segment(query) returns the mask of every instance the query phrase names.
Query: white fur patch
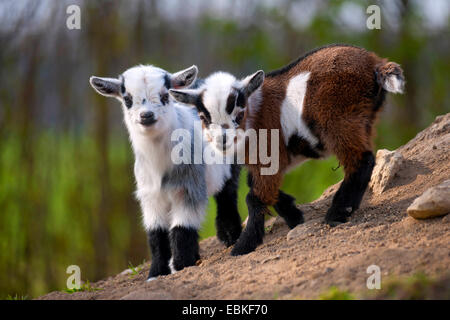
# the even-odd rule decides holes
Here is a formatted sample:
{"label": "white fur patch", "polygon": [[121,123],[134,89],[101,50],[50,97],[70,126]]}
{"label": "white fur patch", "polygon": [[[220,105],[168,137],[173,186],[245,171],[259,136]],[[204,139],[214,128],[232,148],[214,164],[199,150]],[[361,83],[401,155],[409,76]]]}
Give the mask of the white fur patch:
{"label": "white fur patch", "polygon": [[388,76],[383,84],[383,88],[388,91],[394,93],[403,93],[404,83],[404,81],[400,79],[395,75],[391,75],[389,76]]}
{"label": "white fur patch", "polygon": [[170,213],[171,204],[164,193],[160,192],[160,190],[154,191],[149,192],[148,189],[142,188],[137,191],[136,195],[139,200],[141,206],[142,212],[143,223],[146,230],[159,228],[166,229],[169,227],[171,218]]}
{"label": "white fur patch", "polygon": [[171,274],[175,274],[177,271],[174,266],[173,259],[173,255],[169,261],[169,267],[171,271]]}
{"label": "white fur patch", "polygon": [[172,202],[172,206],[170,214],[171,216],[171,220],[170,229],[179,226],[196,229],[197,231],[201,226],[201,224],[205,215],[206,206],[206,202],[197,204],[196,208],[193,208],[185,203],[182,197],[180,197],[176,194],[171,194]]}
{"label": "white fur patch", "polygon": [[281,111],[281,124],[285,141],[286,145],[287,144],[291,136],[297,134],[308,142],[313,147],[317,146],[318,141],[317,137],[315,137],[305,123],[302,118],[304,103],[304,98],[306,94],[307,84],[310,74],[309,72],[305,72],[293,77],[289,82],[286,92],[286,96],[282,104]]}
{"label": "white fur patch", "polygon": [[231,166],[224,164],[212,164],[206,166],[206,171],[205,176],[206,174],[207,189],[208,195],[211,196],[219,192],[223,188],[224,184],[231,176]]}
{"label": "white fur patch", "polygon": [[203,95],[203,103],[210,113],[211,117],[212,123],[223,125],[224,124],[229,124],[231,129],[233,127],[232,120],[230,116],[226,111],[226,107],[227,101],[229,94],[233,91],[232,87],[236,80],[234,76],[228,73],[222,72],[216,72],[208,77],[205,82],[202,88],[207,88]]}

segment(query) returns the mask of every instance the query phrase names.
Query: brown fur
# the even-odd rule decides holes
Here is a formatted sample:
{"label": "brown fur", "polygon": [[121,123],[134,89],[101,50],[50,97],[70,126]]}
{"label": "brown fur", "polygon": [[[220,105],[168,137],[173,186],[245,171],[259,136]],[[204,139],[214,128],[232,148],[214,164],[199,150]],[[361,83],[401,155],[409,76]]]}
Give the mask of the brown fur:
{"label": "brown fur", "polygon": [[[402,72],[398,65],[391,63],[361,48],[339,45],[324,48],[314,52],[282,72],[275,72],[267,75],[262,86],[262,102],[259,107],[247,108],[245,119],[247,129],[279,129],[281,134],[281,125],[280,121],[281,107],[289,80],[293,77],[303,72],[311,72],[307,87],[303,112],[303,119],[313,133],[317,136],[327,152],[335,154],[345,170],[346,177],[355,171],[364,152],[372,150],[373,125],[376,118],[377,106],[382,104],[381,88],[378,81],[390,73],[396,72],[395,67]],[[269,206],[275,204],[284,172],[290,161],[287,146],[283,143],[284,139],[280,136],[280,169],[275,176],[260,176],[260,164],[248,165],[249,172],[253,175],[253,193]]]}

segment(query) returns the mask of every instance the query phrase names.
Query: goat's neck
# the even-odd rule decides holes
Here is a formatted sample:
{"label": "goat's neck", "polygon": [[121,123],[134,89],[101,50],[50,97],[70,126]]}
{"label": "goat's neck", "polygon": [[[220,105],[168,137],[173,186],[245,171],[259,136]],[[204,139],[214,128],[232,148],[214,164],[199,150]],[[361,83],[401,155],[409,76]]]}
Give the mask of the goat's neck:
{"label": "goat's neck", "polygon": [[171,142],[170,137],[172,132],[175,128],[175,124],[171,123],[167,129],[162,132],[155,134],[151,134],[135,133],[131,135],[131,143],[132,143],[137,162],[144,162],[149,165],[153,164],[158,166],[162,165],[166,166],[173,162],[170,160],[171,148]]}

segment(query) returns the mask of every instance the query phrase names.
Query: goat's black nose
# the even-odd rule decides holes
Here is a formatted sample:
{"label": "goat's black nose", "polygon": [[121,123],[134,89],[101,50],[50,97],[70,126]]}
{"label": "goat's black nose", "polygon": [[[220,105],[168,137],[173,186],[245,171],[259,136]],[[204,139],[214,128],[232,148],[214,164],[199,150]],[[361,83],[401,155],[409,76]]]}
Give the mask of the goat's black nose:
{"label": "goat's black nose", "polygon": [[140,117],[143,119],[150,119],[154,118],[154,113],[150,111],[145,111],[147,112],[142,112],[140,113]]}

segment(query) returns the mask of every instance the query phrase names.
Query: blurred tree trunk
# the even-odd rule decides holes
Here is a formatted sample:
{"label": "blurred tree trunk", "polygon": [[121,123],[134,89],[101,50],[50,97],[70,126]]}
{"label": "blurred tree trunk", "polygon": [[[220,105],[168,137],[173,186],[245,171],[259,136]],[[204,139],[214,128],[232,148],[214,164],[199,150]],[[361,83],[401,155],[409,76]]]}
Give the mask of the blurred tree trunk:
{"label": "blurred tree trunk", "polygon": [[[418,52],[411,52],[407,51],[402,53],[403,57],[402,62],[402,66],[407,84],[407,94],[404,96],[406,108],[401,109],[402,115],[401,119],[405,119],[406,124],[418,129],[420,126],[420,112],[418,112],[417,99],[418,80],[415,74],[416,70],[414,66],[417,62]],[[415,23],[417,23],[414,18],[414,14],[410,0],[401,0],[401,22],[399,38],[400,44],[402,48],[408,48],[408,42],[413,41],[414,35],[410,33],[413,32],[411,26]]]}
{"label": "blurred tree trunk", "polygon": [[34,156],[37,150],[35,142],[35,117],[36,85],[40,50],[39,39],[37,36],[31,35],[24,45],[23,51],[28,53],[25,61],[22,84],[20,92],[18,96],[17,112],[15,112],[21,144],[21,158],[25,166],[22,171],[23,183],[28,186],[30,192],[20,195],[20,202],[26,204],[22,211],[22,222],[23,232],[37,241],[27,241],[24,252],[26,264],[27,283],[31,283],[34,279],[32,278],[35,258],[36,246],[39,246],[39,230],[38,225],[34,223],[34,219],[39,221],[40,214],[38,209],[33,202],[35,189],[33,188],[34,166]]}
{"label": "blurred tree trunk", "polygon": [[[93,227],[94,244],[95,252],[95,265],[96,265],[94,277],[97,279],[103,277],[108,270],[108,252],[109,241],[108,214],[110,210],[111,197],[110,180],[109,182],[110,170],[108,157],[109,131],[109,112],[107,99],[99,95],[95,95],[93,108],[94,112],[94,130],[95,142],[98,154],[96,166],[97,170],[97,177],[100,188],[100,197],[97,212],[94,212],[97,218]],[[107,74],[114,60],[116,47],[112,45],[108,46],[103,45],[105,41],[109,41],[114,42],[116,37],[121,36],[114,33],[114,28],[99,27],[98,21],[102,21],[102,25],[106,26],[118,24],[117,17],[117,2],[100,1],[102,10],[96,10],[96,5],[87,4],[86,12],[87,26],[86,34],[89,47],[92,53],[93,64],[95,67],[93,74],[104,76],[113,76]],[[120,26],[116,28],[120,31]]]}

